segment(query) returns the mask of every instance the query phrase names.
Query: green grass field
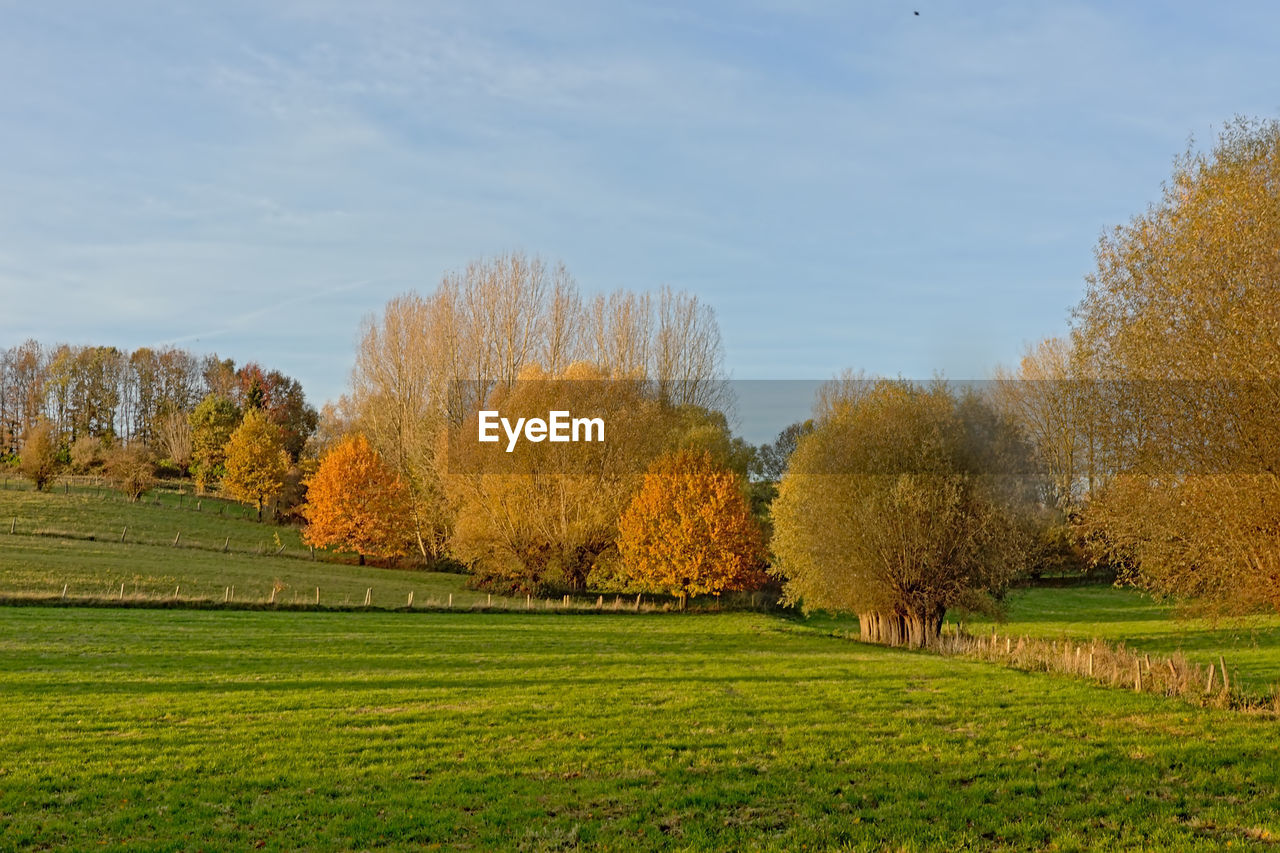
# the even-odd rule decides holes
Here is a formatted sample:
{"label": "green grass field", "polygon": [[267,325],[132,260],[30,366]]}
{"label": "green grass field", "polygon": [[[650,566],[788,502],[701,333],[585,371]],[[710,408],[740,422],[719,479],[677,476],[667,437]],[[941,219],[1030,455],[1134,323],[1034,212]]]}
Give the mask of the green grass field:
{"label": "green grass field", "polygon": [[[581,848],[938,850],[1274,848],[1280,841],[1280,722],[1273,716],[1212,709],[1050,674],[1021,672],[989,663],[862,645],[830,635],[850,620],[747,613],[712,614],[217,611],[58,607],[0,607],[0,849],[139,849]],[[49,494],[0,489],[0,596],[83,596],[152,599],[173,594],[218,600],[234,584],[238,601],[263,600],[279,585],[278,602],[312,602],[318,585],[325,605],[359,604],[370,587],[375,605],[399,607],[412,589],[419,607],[453,598],[459,611],[488,597],[466,589],[461,575],[381,569],[308,558],[294,529],[256,523],[167,492],[156,503],[129,504],[89,489]],[[1075,588],[1014,591],[1001,634],[1104,640],[1208,663],[1223,655],[1254,690],[1280,679],[1280,617],[1218,623],[1185,618],[1129,589]]]}
{"label": "green grass field", "polygon": [[[274,586],[281,585],[277,601],[313,603],[318,586],[322,605],[361,604],[370,588],[375,606],[403,606],[412,590],[416,605],[445,604],[452,594],[455,606],[464,607],[488,601],[488,595],[465,589],[465,576],[455,574],[383,569],[323,559],[312,560],[296,528],[243,519],[241,507],[206,497],[199,512],[192,498],[162,492],[159,506],[149,500],[135,504],[122,500],[117,493],[89,488],[40,494],[15,487],[0,492],[0,595],[60,595],[65,584],[69,597],[113,597],[124,583],[126,598],[172,597],[176,586],[181,597],[222,600],[233,585],[238,601],[267,601]],[[276,536],[286,549],[277,556]]]}
{"label": "green grass field", "polygon": [[1061,678],[838,640],[766,614],[561,616],[557,615],[250,612],[0,608],[0,823],[6,848],[186,849],[431,847],[558,849],[578,847],[695,849],[1222,849],[1272,846],[1280,833],[1280,776],[1274,719],[1206,709]]}
{"label": "green grass field", "polygon": [[[1280,615],[1263,615],[1216,620],[1184,614],[1173,605],[1160,603],[1131,589],[1098,586],[1067,588],[1018,590],[1009,593],[1007,620],[998,626],[999,633],[1047,638],[1100,639],[1162,656],[1180,652],[1191,661],[1207,665],[1223,657],[1242,682],[1258,692],[1280,682]],[[968,626],[977,632],[990,623],[977,619]]]}

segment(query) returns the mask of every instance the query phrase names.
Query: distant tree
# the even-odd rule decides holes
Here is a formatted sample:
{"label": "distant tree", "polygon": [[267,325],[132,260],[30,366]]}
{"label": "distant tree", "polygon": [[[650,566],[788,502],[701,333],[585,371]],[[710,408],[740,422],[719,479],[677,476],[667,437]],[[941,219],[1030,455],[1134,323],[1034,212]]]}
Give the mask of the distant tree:
{"label": "distant tree", "polygon": [[947,609],[958,605],[979,608],[1021,569],[1030,544],[1020,513],[1035,503],[1024,476],[1008,476],[1032,451],[1018,440],[1016,429],[974,397],[956,399],[943,385],[924,390],[908,383],[883,381],[866,388],[851,385],[852,397],[831,393],[810,434],[799,441],[774,506],[775,571],[785,579],[784,598],[805,608],[858,613],[863,640],[917,646],[933,644]]}
{"label": "distant tree", "polygon": [[752,474],[762,481],[777,483],[781,481],[791,456],[794,452],[800,439],[812,431],[814,427],[812,419],[790,424],[780,432],[773,443],[761,445],[757,452],[752,470]]}
{"label": "distant tree", "polygon": [[45,489],[54,479],[57,469],[57,457],[59,449],[54,424],[43,418],[34,424],[26,433],[19,456],[19,472],[32,482],[37,491]]}
{"label": "distant tree", "polygon": [[156,439],[158,446],[168,459],[185,474],[192,462],[193,431],[188,417],[180,411],[170,411],[159,418]]}
{"label": "distant tree", "polygon": [[198,491],[203,492],[219,481],[225,471],[226,445],[240,421],[240,412],[232,401],[227,397],[210,394],[199,403],[189,417],[191,432],[191,447],[192,470]]}
{"label": "distant tree", "polygon": [[282,445],[277,428],[268,422],[266,415],[259,409],[249,409],[240,424],[231,435],[226,447],[225,473],[222,483],[223,487],[235,500],[256,504],[258,521],[262,520],[262,512],[265,502],[280,491],[289,469],[289,458]]}
{"label": "distant tree", "polygon": [[752,516],[743,492],[743,481],[738,474],[714,464],[710,453],[685,450],[659,458],[647,471],[641,487],[619,520],[620,572],[630,588],[684,596],[704,594],[719,595],[722,591],[757,588],[767,579],[763,571],[766,557],[761,531]]}
{"label": "distant tree", "polygon": [[85,435],[73,442],[69,450],[70,463],[73,471],[79,474],[86,474],[102,466],[105,460],[105,455],[109,449],[109,444],[101,438]]}
{"label": "distant tree", "polygon": [[324,455],[316,472],[307,483],[307,503],[303,511],[308,525],[303,533],[305,541],[318,547],[333,546],[358,554],[362,566],[366,556],[387,557],[404,555],[413,533],[404,512],[407,499],[406,488],[396,473],[371,446],[362,434],[354,434],[343,439]]}
{"label": "distant tree", "polygon": [[108,481],[135,502],[156,483],[154,459],[148,448],[140,443],[134,443],[126,446],[118,446],[110,450],[106,455],[103,472]]}

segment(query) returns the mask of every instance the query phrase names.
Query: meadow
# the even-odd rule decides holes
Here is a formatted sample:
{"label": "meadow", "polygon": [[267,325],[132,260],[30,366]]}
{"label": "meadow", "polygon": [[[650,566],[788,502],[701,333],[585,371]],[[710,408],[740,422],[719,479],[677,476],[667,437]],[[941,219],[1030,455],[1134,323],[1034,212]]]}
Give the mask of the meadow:
{"label": "meadow", "polygon": [[38,493],[11,485],[0,494],[0,596],[60,596],[65,585],[69,597],[118,598],[122,583],[127,600],[171,598],[177,589],[178,597],[222,601],[233,586],[236,601],[267,602],[274,588],[279,603],[314,603],[318,587],[322,606],[361,605],[369,592],[374,606],[404,606],[411,591],[417,605],[446,605],[452,595],[455,606],[464,607],[489,602],[486,594],[466,589],[464,575],[358,566],[349,554],[342,559],[322,552],[313,556],[294,527],[256,522],[243,506],[209,497],[199,498],[169,490],[151,493],[140,503],[130,503],[111,490],[84,486],[66,492]]}
{"label": "meadow", "polygon": [[[1223,657],[1240,678],[1241,685],[1261,693],[1280,683],[1280,614],[1233,617],[1206,616],[1171,603],[1161,603],[1132,589],[1100,586],[1013,590],[1007,595],[1005,619],[995,626],[1001,635],[1022,636],[1083,641],[1097,639],[1161,656],[1180,653],[1193,662],[1208,665]],[[975,632],[989,631],[992,625],[989,619],[972,618],[965,627]]]}
{"label": "meadow", "polygon": [[977,663],[842,641],[768,614],[567,616],[536,614],[251,612],[0,607],[0,819],[7,848],[183,849],[460,847],[473,849],[666,848],[777,849],[1188,849],[1270,847],[1280,835],[1280,764],[1274,760],[1276,721]]}
{"label": "meadow", "polygon": [[[0,489],[0,554],[0,599],[57,604],[63,584],[105,606],[125,582],[125,605],[153,602],[173,591],[218,601],[233,582],[238,600],[310,601],[319,585],[327,607],[359,603],[370,588],[376,605],[399,607],[411,588],[421,605],[455,596],[456,611],[199,610],[56,606],[0,608],[0,849],[624,849],[1061,850],[1273,848],[1280,840],[1280,776],[1274,715],[1231,711],[968,659],[864,645],[836,636],[850,620],[782,613],[465,612],[487,596],[465,589],[463,575],[362,567],[305,551],[294,529],[254,522],[168,491],[133,505],[91,488],[46,494]],[[1224,653],[1256,689],[1280,678],[1280,621],[1273,617],[1223,623],[1191,618],[1129,590],[1093,587],[1013,591],[1001,634],[1105,641],[1208,661]],[[991,626],[970,616],[965,626],[978,633]],[[109,532],[127,526],[123,544]]]}

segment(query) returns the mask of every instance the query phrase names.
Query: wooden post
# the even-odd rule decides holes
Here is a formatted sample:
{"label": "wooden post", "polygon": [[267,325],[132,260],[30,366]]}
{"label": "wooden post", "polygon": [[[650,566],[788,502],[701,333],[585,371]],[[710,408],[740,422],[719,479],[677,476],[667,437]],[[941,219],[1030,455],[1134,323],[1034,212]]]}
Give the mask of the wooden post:
{"label": "wooden post", "polygon": [[490,592],[487,597],[487,607],[492,607],[492,595]]}
{"label": "wooden post", "polygon": [[1088,674],[1091,679],[1094,675],[1094,650],[1091,648],[1088,655]]}
{"label": "wooden post", "polygon": [[14,535],[16,528],[16,517],[14,517],[11,522],[10,535]]}
{"label": "wooden post", "polygon": [[124,597],[125,583],[122,582],[119,595],[120,600],[123,600]]}
{"label": "wooden post", "polygon": [[68,584],[64,583],[64,586],[61,594],[61,598],[65,600],[68,588]]}
{"label": "wooden post", "polygon": [[414,593],[411,589],[408,594],[406,607],[411,608],[413,607]]}
{"label": "wooden post", "polygon": [[202,500],[198,500],[197,503],[196,511],[198,512],[202,511]]}
{"label": "wooden post", "polygon": [[227,553],[229,549],[229,535],[224,541],[223,553]]}
{"label": "wooden post", "polygon": [[372,592],[371,588],[367,588],[366,597],[365,596],[364,606],[371,606],[371,592]]}
{"label": "wooden post", "polygon": [[1135,685],[1134,690],[1139,693],[1142,692],[1142,674],[1140,661],[1135,659]]}
{"label": "wooden post", "polygon": [[449,592],[448,601],[448,607],[451,609],[453,605],[453,594]]}
{"label": "wooden post", "polygon": [[233,602],[234,600],[235,587],[233,584],[230,588],[230,596],[229,600]]}
{"label": "wooden post", "polygon": [[276,588],[273,584],[271,591],[268,604],[274,604],[276,595]]}
{"label": "wooden post", "polygon": [[175,591],[173,597],[175,600],[178,599],[179,595],[180,585],[175,585]]}
{"label": "wooden post", "polygon": [[285,544],[283,544],[277,549],[276,553],[277,557],[280,553],[282,553],[285,548]]}
{"label": "wooden post", "polygon": [[1230,683],[1224,657],[1220,655],[1220,666],[1221,678],[1223,682],[1223,692],[1230,693]]}
{"label": "wooden post", "polygon": [[309,545],[310,553],[310,558],[313,562],[315,559],[315,552],[314,545]]}
{"label": "wooden post", "polygon": [[172,544],[174,548],[178,545],[180,538],[180,530],[175,536]]}
{"label": "wooden post", "polygon": [[526,610],[531,609],[531,594],[527,594],[526,599]]}
{"label": "wooden post", "polygon": [[230,598],[230,588],[229,586],[224,589],[224,603],[229,602]]}
{"label": "wooden post", "polygon": [[1214,664],[1211,663],[1210,665],[1208,678],[1205,691],[1206,694],[1211,693],[1213,684],[1215,671]]}
{"label": "wooden post", "polygon": [[603,606],[603,597],[601,594],[598,598],[596,606],[597,611],[601,610]]}
{"label": "wooden post", "polygon": [[567,593],[563,597],[563,606],[568,609],[570,602],[570,597]]}
{"label": "wooden post", "polygon": [[127,533],[127,525],[122,529],[122,534],[120,539],[120,543],[123,543],[125,541],[125,537]]}
{"label": "wooden post", "polygon": [[320,605],[320,588],[317,586],[315,589],[315,601],[316,605]]}
{"label": "wooden post", "polygon": [[620,596],[616,595],[615,597],[615,601],[612,609],[616,611],[620,609]]}

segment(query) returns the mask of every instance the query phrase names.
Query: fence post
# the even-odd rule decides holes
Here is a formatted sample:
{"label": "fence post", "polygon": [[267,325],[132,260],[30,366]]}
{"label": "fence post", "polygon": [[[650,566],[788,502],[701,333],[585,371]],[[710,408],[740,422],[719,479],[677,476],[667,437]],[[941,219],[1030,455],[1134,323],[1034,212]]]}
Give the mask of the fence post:
{"label": "fence post", "polygon": [[414,597],[414,593],[411,589],[408,594],[407,601],[407,607],[412,609]]}
{"label": "fence post", "polygon": [[448,607],[451,609],[453,606],[453,594],[449,592],[448,601]]}
{"label": "fence post", "polygon": [[65,600],[68,588],[68,584],[64,583],[64,586],[62,590],[61,597],[64,601]]}
{"label": "fence post", "polygon": [[1220,665],[1221,676],[1223,683],[1223,692],[1230,693],[1230,683],[1224,657],[1220,655],[1219,661]]}
{"label": "fence post", "polygon": [[124,543],[128,528],[127,525],[123,529],[120,539],[120,543]]}
{"label": "fence post", "polygon": [[180,538],[181,534],[179,530],[175,536],[172,544],[174,548],[178,545]]}
{"label": "fence post", "polygon": [[371,588],[367,588],[366,597],[365,596],[364,606],[371,606],[371,592],[372,592]]}
{"label": "fence post", "polygon": [[316,596],[315,595],[316,601],[316,605],[320,605],[320,588],[317,586],[315,590]]}

